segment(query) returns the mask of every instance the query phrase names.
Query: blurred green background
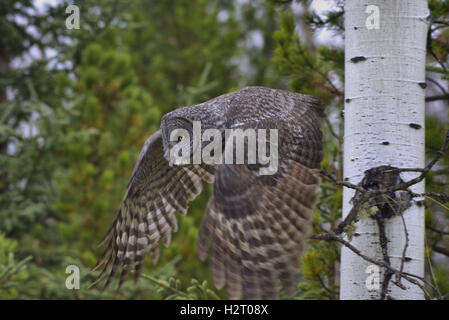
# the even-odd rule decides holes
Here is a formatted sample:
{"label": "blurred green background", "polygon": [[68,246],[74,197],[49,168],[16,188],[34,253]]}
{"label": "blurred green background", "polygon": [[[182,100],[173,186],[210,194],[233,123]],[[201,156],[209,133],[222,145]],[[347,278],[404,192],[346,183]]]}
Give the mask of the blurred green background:
{"label": "blurred green background", "polygon": [[[1,0],[0,9],[0,299],[152,299],[175,298],[226,298],[225,290],[216,290],[212,283],[207,263],[200,262],[196,255],[198,231],[211,189],[209,185],[191,205],[188,215],[179,219],[179,231],[174,235],[171,247],[162,249],[159,264],[153,265],[147,256],[144,278],[135,283],[130,278],[118,292],[115,283],[102,294],[100,288],[86,289],[99,272],[89,273],[102,251],[95,248],[114,218],[141,147],[148,136],[158,129],[161,116],[179,106],[192,105],[248,85],[260,85],[320,96],[326,104],[328,118],[322,123],[326,141],[324,168],[341,178],[342,123],[344,62],[342,42],[342,1],[304,1],[229,1],[225,0],[119,1],[106,0],[64,1]],[[304,258],[303,274],[298,274],[298,291],[294,298],[338,299],[338,271],[339,247],[336,243],[312,243]],[[315,232],[335,226],[341,214],[341,190],[323,181],[316,211]],[[428,278],[444,292],[449,291],[449,270],[444,256],[434,256],[432,245],[448,248],[447,235],[435,232],[428,236]],[[438,115],[429,115],[427,146],[431,156],[442,142],[446,119]],[[429,204],[428,225],[439,232],[447,227],[448,211],[439,205]],[[66,289],[67,265],[77,265],[81,272],[81,289],[73,290]],[[429,191],[447,191],[447,174],[434,174],[426,181]],[[80,29],[68,29],[66,7],[74,3],[80,8]],[[441,57],[448,56],[448,34],[443,32],[435,49]],[[434,2],[434,14],[442,16],[449,11],[449,1]],[[440,81],[447,79],[447,73],[437,69]],[[329,11],[318,10],[321,2]],[[447,117],[447,100],[442,109]],[[443,165],[449,163],[447,155]]]}

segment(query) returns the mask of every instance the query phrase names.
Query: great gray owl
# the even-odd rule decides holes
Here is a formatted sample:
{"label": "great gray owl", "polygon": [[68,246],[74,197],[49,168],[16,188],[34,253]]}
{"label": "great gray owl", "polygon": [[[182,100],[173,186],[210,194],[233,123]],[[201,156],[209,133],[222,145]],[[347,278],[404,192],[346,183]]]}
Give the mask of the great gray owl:
{"label": "great gray owl", "polygon": [[[219,288],[226,286],[229,297],[233,299],[243,298],[248,299],[258,298],[273,299],[278,297],[277,282],[278,278],[286,291],[290,296],[296,288],[295,269],[299,267],[300,257],[311,229],[312,209],[319,180],[313,173],[313,169],[319,168],[323,153],[322,138],[318,117],[324,115],[320,100],[311,96],[261,87],[248,87],[236,92],[225,94],[198,105],[180,108],[163,116],[161,123],[161,129],[148,138],[143,147],[128,184],[127,190],[117,215],[100,245],[108,241],[108,246],[93,270],[105,263],[102,272],[91,286],[96,284],[110,271],[104,288],[109,286],[121,266],[119,288],[134,265],[136,281],[142,272],[147,249],[153,262],[157,262],[159,255],[159,239],[166,247],[170,244],[172,232],[176,232],[178,228],[175,211],[182,215],[187,213],[188,205],[201,191],[203,183],[214,183],[213,192],[201,226],[198,244],[198,254],[201,261],[208,257],[214,285]],[[173,142],[168,141],[171,131],[180,128],[192,133],[192,121],[201,121],[202,129],[217,128],[223,135],[226,128],[278,129],[278,171],[271,176],[258,174],[258,164],[227,164],[209,165],[205,163],[173,166],[167,158]]]}

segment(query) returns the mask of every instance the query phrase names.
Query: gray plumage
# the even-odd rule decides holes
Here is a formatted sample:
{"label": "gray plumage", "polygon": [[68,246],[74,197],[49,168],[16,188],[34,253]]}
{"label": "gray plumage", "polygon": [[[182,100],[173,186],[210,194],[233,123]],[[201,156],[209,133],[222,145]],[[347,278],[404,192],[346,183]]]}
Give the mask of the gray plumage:
{"label": "gray plumage", "polygon": [[[142,273],[144,258],[148,250],[153,262],[157,262],[159,255],[159,240],[167,247],[171,240],[171,233],[177,231],[176,210],[181,216],[187,213],[188,205],[201,191],[203,183],[214,183],[213,192],[201,227],[198,244],[198,255],[202,261],[208,257],[214,285],[218,288],[226,286],[229,297],[235,299],[278,298],[277,278],[289,295],[296,289],[295,271],[298,267],[307,237],[310,233],[315,193],[319,180],[313,173],[313,169],[319,168],[323,153],[322,136],[318,119],[323,113],[320,100],[311,96],[261,87],[248,87],[236,92],[225,94],[195,106],[179,108],[162,117],[161,128],[146,141],[131,176],[128,187],[117,215],[101,244],[107,242],[108,246],[93,270],[105,264],[104,268],[92,286],[99,282],[109,271],[105,286],[108,287],[121,266],[120,286],[134,265],[136,281]],[[201,121],[202,129],[215,128],[223,132],[227,128],[279,129],[279,171],[271,176],[261,176],[256,173],[255,165],[244,164],[192,165],[170,166],[167,157],[170,146],[168,138],[172,130],[181,127],[192,133],[192,120]]]}

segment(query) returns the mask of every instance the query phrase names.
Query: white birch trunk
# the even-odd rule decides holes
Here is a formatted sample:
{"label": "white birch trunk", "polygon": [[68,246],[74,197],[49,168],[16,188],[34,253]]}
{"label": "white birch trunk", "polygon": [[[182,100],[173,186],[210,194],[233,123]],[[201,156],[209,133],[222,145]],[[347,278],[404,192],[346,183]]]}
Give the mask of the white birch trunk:
{"label": "white birch trunk", "polygon": [[[345,95],[344,178],[355,185],[361,181],[365,170],[382,165],[389,165],[401,168],[424,167],[424,140],[425,66],[426,40],[429,12],[426,0],[346,0],[345,7]],[[341,299],[380,299],[383,271],[380,267],[380,286],[377,290],[375,285],[366,285],[376,276],[375,272],[376,268],[344,247],[341,256]],[[411,261],[405,263],[404,271],[420,276],[424,276],[424,210],[413,202],[412,206],[403,213],[409,235],[409,243],[406,255]],[[350,242],[368,256],[383,262],[383,257],[380,249],[377,224],[372,218],[357,224],[357,236]],[[400,217],[396,216],[386,221],[389,254],[392,267],[399,269],[405,242],[404,226]],[[407,290],[400,289],[390,281],[388,294],[395,299],[423,299],[423,292],[416,286],[402,279]],[[354,190],[345,188],[343,195],[343,217],[348,214],[352,206],[349,202],[354,194]],[[410,188],[415,192],[420,193],[424,192],[424,182]],[[406,181],[418,174],[406,172],[400,175]],[[379,11],[379,25],[376,29],[376,6]],[[419,124],[421,128],[417,128],[411,124]]]}

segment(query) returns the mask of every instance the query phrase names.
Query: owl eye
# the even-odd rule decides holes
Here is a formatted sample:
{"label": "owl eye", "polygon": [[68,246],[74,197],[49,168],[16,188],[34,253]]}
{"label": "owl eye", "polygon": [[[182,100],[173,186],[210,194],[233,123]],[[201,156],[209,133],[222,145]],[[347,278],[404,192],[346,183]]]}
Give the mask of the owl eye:
{"label": "owl eye", "polygon": [[186,138],[184,136],[178,136],[178,141],[182,141]]}

